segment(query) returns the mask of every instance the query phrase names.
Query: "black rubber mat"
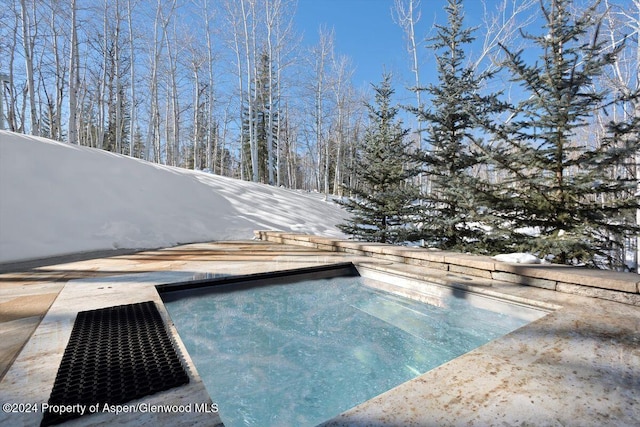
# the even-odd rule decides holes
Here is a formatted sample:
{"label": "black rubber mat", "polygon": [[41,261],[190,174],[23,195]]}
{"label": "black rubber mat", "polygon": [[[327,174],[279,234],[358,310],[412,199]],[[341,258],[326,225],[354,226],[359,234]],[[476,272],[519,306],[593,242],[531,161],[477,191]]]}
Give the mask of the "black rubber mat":
{"label": "black rubber mat", "polygon": [[140,303],[79,312],[76,318],[69,342],[65,350],[48,404],[53,405],[65,405],[65,409],[76,409],[63,412],[54,408],[44,412],[41,426],[53,425],[81,416],[83,408],[86,415],[93,407],[101,413],[105,404],[115,405],[188,383],[188,376],[168,335],[161,317],[154,303],[149,301]]}

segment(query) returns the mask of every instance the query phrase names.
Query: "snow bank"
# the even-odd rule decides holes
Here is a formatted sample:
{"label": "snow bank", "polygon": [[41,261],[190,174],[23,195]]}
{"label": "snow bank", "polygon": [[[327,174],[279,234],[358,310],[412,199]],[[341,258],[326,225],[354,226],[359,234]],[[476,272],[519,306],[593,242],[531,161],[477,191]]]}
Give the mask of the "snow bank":
{"label": "snow bank", "polygon": [[527,264],[540,264],[544,261],[531,254],[525,253],[511,253],[509,254],[502,254],[494,256],[493,259],[502,262],[516,263]]}
{"label": "snow bank", "polygon": [[138,249],[171,246],[179,243],[252,238],[255,229],[273,229],[339,237],[346,237],[334,226],[346,218],[346,212],[334,203],[323,201],[311,194],[242,181],[206,173],[159,165],[91,148],[74,146],[36,137],[0,131],[0,263],[88,251],[124,248]]}

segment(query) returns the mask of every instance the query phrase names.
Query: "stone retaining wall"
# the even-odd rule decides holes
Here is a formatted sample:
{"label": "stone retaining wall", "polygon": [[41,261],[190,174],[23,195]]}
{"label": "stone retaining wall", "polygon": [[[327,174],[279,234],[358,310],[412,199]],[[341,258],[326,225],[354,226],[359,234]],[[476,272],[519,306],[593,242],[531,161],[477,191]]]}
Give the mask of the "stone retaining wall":
{"label": "stone retaining wall", "polygon": [[378,258],[396,262],[443,270],[501,281],[537,287],[561,292],[593,297],[640,306],[640,275],[633,273],[625,273],[550,264],[519,264],[496,261],[492,257],[436,250],[398,246],[378,243],[362,242],[310,235],[275,231],[255,231],[256,238],[265,241],[302,246],[331,251]]}

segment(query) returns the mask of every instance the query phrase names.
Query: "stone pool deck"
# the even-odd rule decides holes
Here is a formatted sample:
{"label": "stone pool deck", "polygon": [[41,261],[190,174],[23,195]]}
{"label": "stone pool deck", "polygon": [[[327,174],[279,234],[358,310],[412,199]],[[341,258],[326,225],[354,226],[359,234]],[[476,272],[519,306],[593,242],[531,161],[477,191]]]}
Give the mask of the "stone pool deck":
{"label": "stone pool deck", "polygon": [[[418,279],[553,310],[549,315],[424,374],[325,423],[332,426],[539,425],[638,425],[640,414],[640,309],[638,289],[640,276],[566,268],[497,263],[489,258],[274,232],[256,232],[261,241],[214,242],[69,262],[59,259],[55,264],[36,267],[15,265],[0,275],[0,403],[46,403],[77,311],[148,300],[161,304],[155,285],[203,277],[206,273],[246,274],[352,261],[364,275],[390,274],[411,282],[405,293],[420,293]],[[123,414],[101,413],[73,420],[65,425],[219,425],[218,414],[192,412],[172,414],[143,413]],[[215,402],[215,391],[206,392],[165,311],[161,310],[189,371],[192,383],[139,400],[148,404],[190,404]],[[41,413],[0,413],[0,425],[39,425]]]}

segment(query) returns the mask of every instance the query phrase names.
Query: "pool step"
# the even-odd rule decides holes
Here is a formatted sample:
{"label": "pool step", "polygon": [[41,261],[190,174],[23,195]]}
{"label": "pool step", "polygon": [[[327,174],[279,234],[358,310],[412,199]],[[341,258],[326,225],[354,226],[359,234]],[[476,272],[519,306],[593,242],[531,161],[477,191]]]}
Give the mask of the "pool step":
{"label": "pool step", "polygon": [[395,300],[391,297],[381,295],[377,295],[370,299],[356,303],[353,307],[367,314],[385,322],[419,339],[428,340],[432,337],[438,334],[429,316],[405,305]]}

